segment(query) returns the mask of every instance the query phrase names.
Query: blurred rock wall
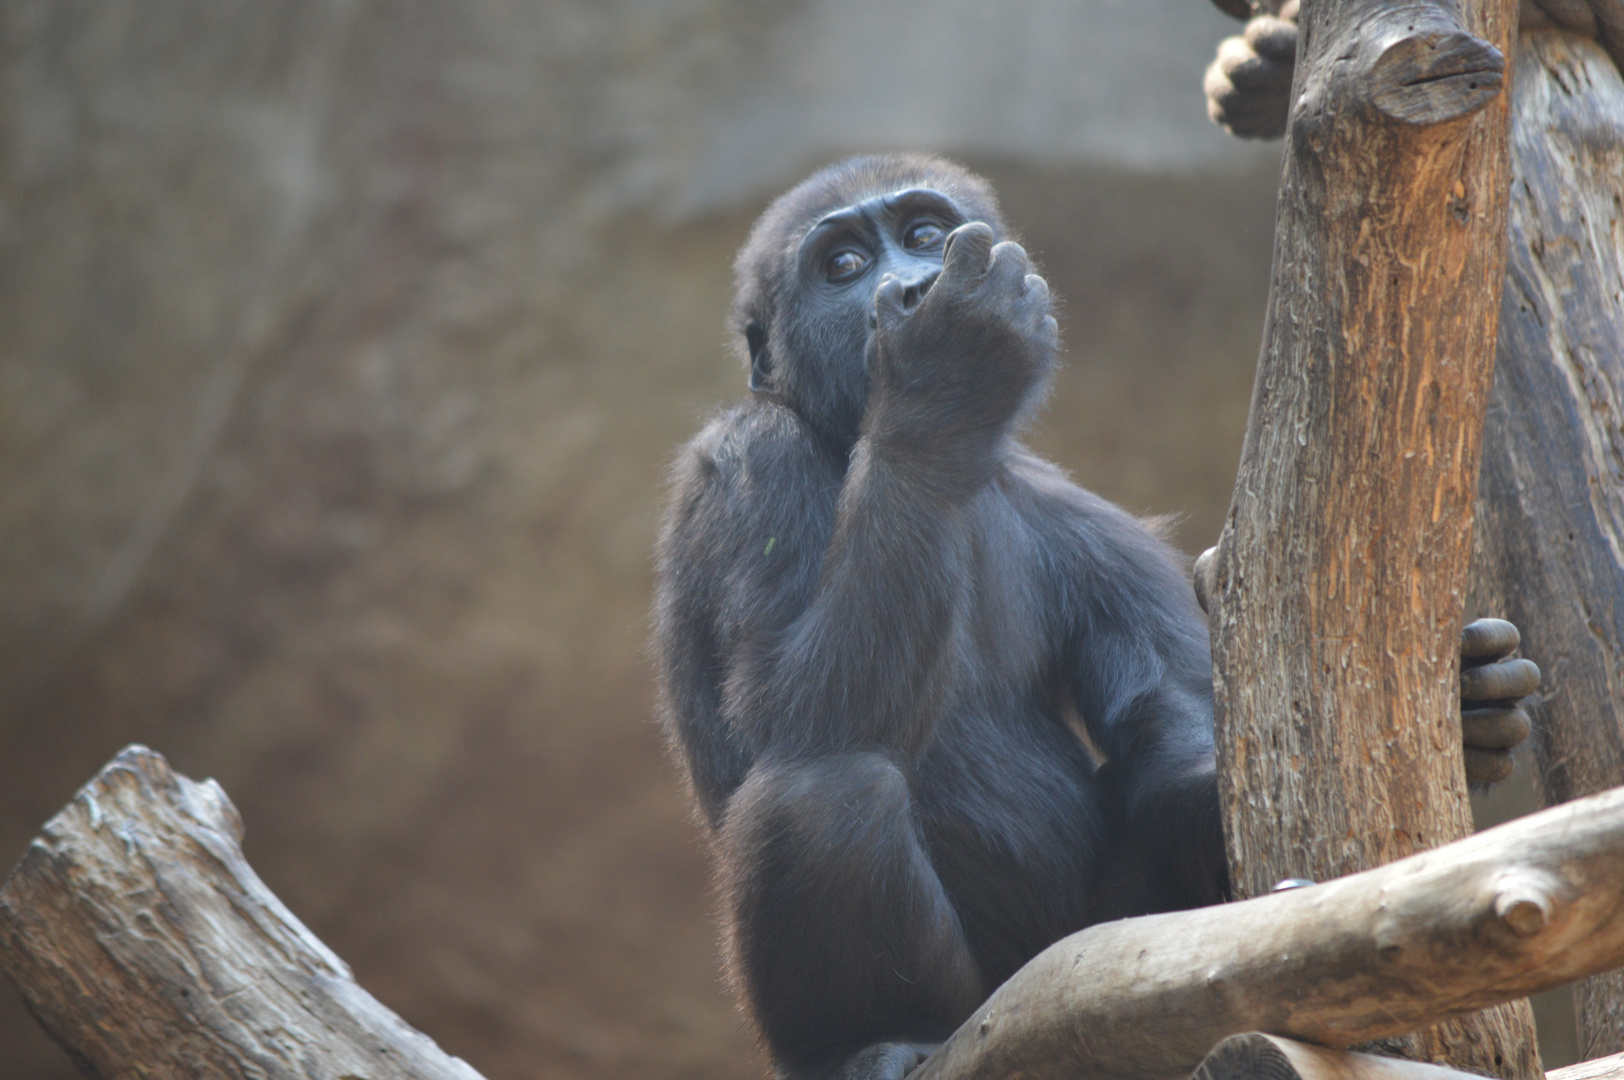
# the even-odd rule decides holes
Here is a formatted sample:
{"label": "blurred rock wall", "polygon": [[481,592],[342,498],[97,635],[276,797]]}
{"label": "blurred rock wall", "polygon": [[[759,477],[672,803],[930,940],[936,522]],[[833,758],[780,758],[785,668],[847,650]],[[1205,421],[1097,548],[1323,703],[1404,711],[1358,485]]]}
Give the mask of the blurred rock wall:
{"label": "blurred rock wall", "polygon": [[[1186,513],[1178,535],[1193,552],[1215,537],[1233,477],[1266,291],[1276,153],[1232,145],[1204,121],[1199,74],[1227,23],[1199,0],[1062,2],[643,0],[208,0],[12,0],[0,15],[0,865],[123,743],[145,741],[194,777],[218,777],[246,818],[249,856],[267,881],[380,998],[491,1077],[746,1077],[761,1071],[748,1035],[719,986],[702,851],[652,719],[645,618],[660,475],[674,447],[745,381],[723,330],[733,253],[766,198],[816,165],[850,151],[897,147],[946,150],[988,173],[1059,295],[1068,364],[1034,442],[1091,485],[1138,511]],[[0,1073],[20,1080],[60,1080],[72,1070],[0,987]]]}

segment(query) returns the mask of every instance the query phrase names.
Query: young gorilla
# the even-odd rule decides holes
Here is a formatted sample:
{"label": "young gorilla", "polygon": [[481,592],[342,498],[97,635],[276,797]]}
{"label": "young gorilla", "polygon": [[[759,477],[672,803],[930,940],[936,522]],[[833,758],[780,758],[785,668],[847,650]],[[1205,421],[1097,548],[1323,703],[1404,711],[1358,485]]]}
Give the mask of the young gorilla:
{"label": "young gorilla", "polygon": [[[986,182],[933,157],[893,156],[854,159],[815,175],[768,208],[738,259],[736,319],[749,352],[751,399],[714,420],[679,456],[660,546],[656,621],[665,713],[713,840],[723,897],[729,970],[784,1077],[901,1078],[1024,961],[1058,938],[1102,919],[1219,902],[1228,889],[1215,786],[1208,632],[1181,559],[1149,528],[1024,450],[1013,434],[1042,397],[1058,348],[1047,285],[1006,232]],[[1509,700],[1478,715],[1477,779],[1500,778],[1528,722]],[[1539,675],[1528,661],[1506,661],[1473,674],[1502,698],[1530,693]],[[1496,657],[1516,644],[1478,631]]]}

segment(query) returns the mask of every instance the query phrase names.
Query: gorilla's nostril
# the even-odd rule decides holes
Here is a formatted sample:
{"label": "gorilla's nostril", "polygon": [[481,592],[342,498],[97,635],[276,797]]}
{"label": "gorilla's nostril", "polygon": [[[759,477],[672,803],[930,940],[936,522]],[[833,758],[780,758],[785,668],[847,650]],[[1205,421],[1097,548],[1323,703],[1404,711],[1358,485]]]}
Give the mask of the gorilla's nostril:
{"label": "gorilla's nostril", "polygon": [[910,310],[920,302],[928,292],[939,276],[940,271],[935,271],[926,275],[916,282],[907,287],[904,296],[904,308]]}

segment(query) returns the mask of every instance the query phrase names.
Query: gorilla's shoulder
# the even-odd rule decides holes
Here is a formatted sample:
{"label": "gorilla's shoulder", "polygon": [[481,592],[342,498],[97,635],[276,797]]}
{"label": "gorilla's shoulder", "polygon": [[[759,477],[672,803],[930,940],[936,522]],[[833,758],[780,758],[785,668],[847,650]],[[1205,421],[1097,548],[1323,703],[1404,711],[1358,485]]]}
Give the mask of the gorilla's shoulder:
{"label": "gorilla's shoulder", "polygon": [[692,478],[728,486],[749,483],[785,470],[804,470],[820,456],[815,437],[806,423],[791,409],[762,399],[733,406],[714,417],[679,453],[675,471],[679,486]]}
{"label": "gorilla's shoulder", "polygon": [[1147,529],[1147,524],[1105,498],[1079,485],[1059,466],[1023,449],[1007,458],[1005,489],[1016,499],[1029,504],[1033,510],[1072,527],[1085,526],[1136,531]]}
{"label": "gorilla's shoulder", "polygon": [[1024,503],[1024,516],[1064,549],[1074,552],[1095,568],[1108,574],[1147,575],[1170,583],[1188,579],[1188,558],[1168,542],[1169,521],[1164,518],[1140,518],[1100,495],[1075,483],[1060,467],[1024,450],[1012,456],[1006,468],[1013,500]]}

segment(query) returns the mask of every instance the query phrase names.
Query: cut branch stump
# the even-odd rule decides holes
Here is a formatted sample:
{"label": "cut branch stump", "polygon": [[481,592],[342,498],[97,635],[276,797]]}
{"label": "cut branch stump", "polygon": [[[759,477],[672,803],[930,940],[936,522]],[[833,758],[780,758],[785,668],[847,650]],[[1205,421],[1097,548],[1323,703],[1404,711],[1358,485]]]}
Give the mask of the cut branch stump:
{"label": "cut branch stump", "polygon": [[196,783],[173,772],[163,758],[141,746],[125,749],[48,824],[0,890],[0,967],[16,982],[35,1017],[91,1077],[163,1077],[167,1080],[482,1080],[468,1064],[445,1053],[356,984],[347,966],[284,907],[243,859],[241,818],[215,782]]}

